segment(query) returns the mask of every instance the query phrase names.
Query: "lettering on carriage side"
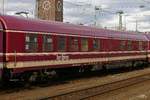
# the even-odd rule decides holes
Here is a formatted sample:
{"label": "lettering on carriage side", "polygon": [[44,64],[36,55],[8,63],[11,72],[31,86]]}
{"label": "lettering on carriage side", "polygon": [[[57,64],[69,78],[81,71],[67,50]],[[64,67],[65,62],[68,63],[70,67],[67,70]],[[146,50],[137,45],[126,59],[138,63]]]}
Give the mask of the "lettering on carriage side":
{"label": "lettering on carriage side", "polygon": [[56,56],[56,60],[62,60],[60,61],[69,60],[69,56],[64,54],[59,54]]}

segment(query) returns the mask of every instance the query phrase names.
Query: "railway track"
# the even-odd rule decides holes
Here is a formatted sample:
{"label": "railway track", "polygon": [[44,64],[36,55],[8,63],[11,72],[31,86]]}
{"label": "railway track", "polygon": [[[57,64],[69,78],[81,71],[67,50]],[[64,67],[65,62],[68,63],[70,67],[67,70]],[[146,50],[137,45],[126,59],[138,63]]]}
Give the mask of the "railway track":
{"label": "railway track", "polygon": [[102,94],[117,90],[123,88],[130,86],[135,85],[139,83],[144,82],[150,80],[150,73],[146,74],[130,78],[117,81],[114,82],[101,85],[99,85],[92,87],[82,89],[74,90],[76,91],[67,92],[66,90],[66,93],[59,94],[47,97],[43,97],[39,99],[42,100],[82,100],[97,96]]}
{"label": "railway track", "polygon": [[0,98],[3,100],[27,100],[72,100],[78,100],[87,99],[94,100],[90,98],[93,98],[98,97],[103,95],[108,94],[112,92],[116,92],[120,90],[121,89],[127,89],[124,87],[127,87],[128,88],[139,85],[137,83],[141,84],[149,81],[146,80],[150,80],[150,68],[144,68],[146,69],[142,69],[129,72],[122,73],[122,71],[118,73],[110,74],[103,77],[97,73],[94,77],[90,77],[86,76],[85,78],[81,78],[72,80],[65,80],[60,83],[55,82],[53,85],[53,83],[43,84],[36,84],[34,87],[34,85],[28,88],[25,88],[21,86],[14,88],[6,89],[5,91],[5,89],[0,92]]}

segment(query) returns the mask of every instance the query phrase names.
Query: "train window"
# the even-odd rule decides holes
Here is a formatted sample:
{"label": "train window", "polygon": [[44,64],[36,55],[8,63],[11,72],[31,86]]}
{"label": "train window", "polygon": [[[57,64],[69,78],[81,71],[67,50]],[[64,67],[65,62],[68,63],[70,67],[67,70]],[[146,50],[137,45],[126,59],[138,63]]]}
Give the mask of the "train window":
{"label": "train window", "polygon": [[120,50],[125,50],[126,48],[126,41],[121,41],[120,44]]}
{"label": "train window", "polygon": [[139,41],[139,50],[143,50],[143,47],[141,46],[143,46],[141,41]]}
{"label": "train window", "polygon": [[25,44],[26,42],[25,46],[25,50],[29,52],[33,52],[37,51],[38,44],[37,41],[37,35],[27,35],[25,38]]}
{"label": "train window", "polygon": [[84,38],[82,39],[81,40],[81,51],[88,51],[88,39]]}
{"label": "train window", "polygon": [[62,36],[61,36],[59,37],[58,38],[58,51],[65,51],[66,49],[66,38]]}
{"label": "train window", "polygon": [[48,35],[44,35],[43,38],[43,51],[52,51],[53,49],[53,41],[52,37]]}
{"label": "train window", "polygon": [[71,37],[70,40],[69,44],[70,42],[70,50],[73,51],[78,51],[79,49],[79,42],[77,37]]}
{"label": "train window", "polygon": [[100,44],[98,39],[94,39],[93,42],[93,47],[94,51],[98,51],[100,47]]}
{"label": "train window", "polygon": [[128,41],[128,45],[126,46],[128,46],[128,50],[132,50],[132,41]]}
{"label": "train window", "polygon": [[146,46],[144,43],[145,42],[139,41],[139,50],[142,50],[140,51],[145,50]]}

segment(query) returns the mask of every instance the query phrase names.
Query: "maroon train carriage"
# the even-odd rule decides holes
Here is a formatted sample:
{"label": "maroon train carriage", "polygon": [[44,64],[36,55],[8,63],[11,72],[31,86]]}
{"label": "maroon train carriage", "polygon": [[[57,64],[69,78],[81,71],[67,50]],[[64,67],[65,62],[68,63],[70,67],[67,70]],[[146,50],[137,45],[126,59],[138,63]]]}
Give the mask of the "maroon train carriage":
{"label": "maroon train carriage", "polygon": [[147,36],[148,40],[148,49],[147,54],[148,58],[148,62],[150,62],[150,33],[146,33],[148,34],[144,34]]}
{"label": "maroon train carriage", "polygon": [[129,33],[125,32],[100,29],[90,27],[74,25],[56,22],[50,22],[38,20],[25,19],[17,17],[7,16],[0,16],[0,72],[1,78],[5,79],[22,78],[28,78],[36,73],[41,73],[45,74],[53,70],[57,72],[81,71],[89,70],[94,68],[109,67],[113,67],[105,65],[111,65],[111,63],[116,64],[124,62],[123,64],[136,62],[140,61],[147,62],[148,39],[147,39],[146,35],[142,34]]}
{"label": "maroon train carriage", "polygon": [[[3,62],[5,62],[3,60],[4,57],[3,57],[3,51],[4,51],[4,48],[3,47],[4,44],[3,44],[3,39],[4,37],[3,37],[3,28],[1,22],[0,22],[0,76],[2,76],[2,73],[3,73]],[[0,78],[1,78],[1,77]]]}

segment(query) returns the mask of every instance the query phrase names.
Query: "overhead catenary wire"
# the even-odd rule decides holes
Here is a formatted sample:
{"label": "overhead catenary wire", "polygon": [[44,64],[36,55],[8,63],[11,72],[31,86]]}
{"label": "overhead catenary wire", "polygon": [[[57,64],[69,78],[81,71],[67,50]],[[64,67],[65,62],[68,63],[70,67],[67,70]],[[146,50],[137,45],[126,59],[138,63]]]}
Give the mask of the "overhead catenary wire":
{"label": "overhead catenary wire", "polygon": [[142,0],[143,2],[150,3],[150,1],[144,0]]}
{"label": "overhead catenary wire", "polygon": [[[97,20],[101,20],[104,19],[104,20],[109,17],[113,17],[113,19],[115,15],[116,16],[118,11],[120,10],[124,10],[122,11],[126,14],[130,14],[131,16],[135,16],[134,15],[139,13],[139,10],[143,11],[143,10],[148,8],[148,6],[147,6],[150,1],[144,0],[137,0],[137,2],[129,0],[120,1],[122,0],[118,1],[120,2],[115,1],[116,5],[118,3],[124,4],[123,6],[119,5],[119,6],[123,7],[119,9],[120,8],[115,8],[105,7],[105,5],[103,9],[103,5],[104,5],[109,2],[106,2],[104,1],[105,4],[102,3],[100,4],[101,10],[96,12],[97,16]],[[80,2],[79,0],[75,0],[77,1],[76,2],[71,4],[74,5],[74,9],[77,9],[78,13],[80,12],[81,14],[79,15],[83,17],[79,18],[82,19],[89,18],[87,22],[84,20],[83,19],[83,23],[91,23],[93,20],[94,23],[94,20],[92,19],[94,19],[93,15],[95,11],[94,12],[94,7],[99,4],[97,2],[95,6],[95,3],[94,5],[92,0],[92,3],[91,2],[90,4],[91,0],[86,1],[88,2],[82,2],[84,1]],[[133,12],[129,11],[131,8],[136,9],[138,10],[133,10]],[[130,5],[126,5],[122,2],[129,3],[129,4]],[[140,6],[143,6],[144,4],[144,9],[142,8],[141,10]],[[102,16],[102,18],[99,17]],[[125,7],[127,6],[127,8]],[[90,8],[90,12],[89,10]],[[105,16],[107,17],[104,17]],[[81,23],[81,20],[80,21]]]}

